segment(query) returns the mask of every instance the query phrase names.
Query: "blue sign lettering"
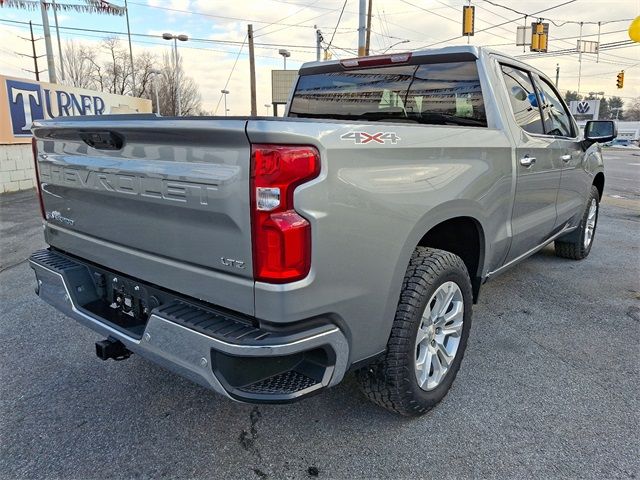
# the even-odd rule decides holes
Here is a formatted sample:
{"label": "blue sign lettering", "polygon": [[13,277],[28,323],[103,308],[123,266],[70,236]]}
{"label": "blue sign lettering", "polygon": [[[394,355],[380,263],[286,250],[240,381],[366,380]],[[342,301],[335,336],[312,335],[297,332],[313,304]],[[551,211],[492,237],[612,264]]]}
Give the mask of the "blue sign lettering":
{"label": "blue sign lettering", "polygon": [[39,85],[37,84],[11,80],[6,80],[10,115],[12,124],[12,131],[14,136],[31,136],[30,130],[32,121],[44,118],[44,113],[42,99]]}
{"label": "blue sign lettering", "polygon": [[40,84],[6,79],[10,115],[12,124],[12,132],[14,136],[31,136],[30,128],[33,121],[46,118],[54,118],[59,116],[82,115],[102,115],[105,111],[105,101],[99,96],[94,96],[83,94],[75,94],[62,90],[41,89]]}

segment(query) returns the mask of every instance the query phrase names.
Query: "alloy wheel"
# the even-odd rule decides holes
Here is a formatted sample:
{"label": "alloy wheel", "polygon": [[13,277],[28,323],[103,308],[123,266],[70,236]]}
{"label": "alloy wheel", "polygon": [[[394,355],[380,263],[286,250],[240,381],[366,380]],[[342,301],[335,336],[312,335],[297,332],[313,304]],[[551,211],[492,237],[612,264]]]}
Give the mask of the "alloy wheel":
{"label": "alloy wheel", "polygon": [[418,385],[424,390],[432,390],[442,383],[454,360],[463,334],[464,303],[461,289],[455,282],[449,281],[439,286],[427,304],[421,320],[416,339],[416,349],[415,372]]}

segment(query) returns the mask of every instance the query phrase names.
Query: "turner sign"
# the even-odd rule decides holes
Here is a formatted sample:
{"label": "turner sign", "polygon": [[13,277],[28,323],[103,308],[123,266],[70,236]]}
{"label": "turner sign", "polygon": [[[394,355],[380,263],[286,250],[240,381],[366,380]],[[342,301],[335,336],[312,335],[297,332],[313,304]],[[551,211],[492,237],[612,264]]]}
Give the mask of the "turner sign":
{"label": "turner sign", "polygon": [[62,85],[37,82],[14,78],[0,76],[0,117],[2,121],[0,128],[0,143],[21,143],[30,141],[31,134],[30,127],[34,120],[64,116],[113,114],[122,113],[151,113],[151,104],[150,100],[95,91]]}

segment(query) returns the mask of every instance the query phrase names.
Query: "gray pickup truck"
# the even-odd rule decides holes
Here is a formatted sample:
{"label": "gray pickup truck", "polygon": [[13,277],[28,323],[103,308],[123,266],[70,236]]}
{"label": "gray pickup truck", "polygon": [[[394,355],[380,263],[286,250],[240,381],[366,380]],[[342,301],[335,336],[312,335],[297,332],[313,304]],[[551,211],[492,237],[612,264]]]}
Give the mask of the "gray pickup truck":
{"label": "gray pickup truck", "polygon": [[37,278],[36,293],[45,301],[106,338],[95,345],[99,358],[122,360],[134,352],[230,398],[245,402],[286,402],[300,399],[339,383],[348,371],[354,371],[365,394],[377,404],[404,415],[422,415],[445,396],[459,370],[469,335],[473,306],[484,282],[554,241],[557,256],[574,259],[586,258],[592,246],[605,179],[600,143],[616,137],[614,122],[589,122],[583,136],[552,82],[544,74],[512,58],[484,49],[468,46],[303,65],[284,118],[238,117],[162,118],[150,115],[61,118],[33,123],[34,151],[47,249],[35,252],[29,260]]}

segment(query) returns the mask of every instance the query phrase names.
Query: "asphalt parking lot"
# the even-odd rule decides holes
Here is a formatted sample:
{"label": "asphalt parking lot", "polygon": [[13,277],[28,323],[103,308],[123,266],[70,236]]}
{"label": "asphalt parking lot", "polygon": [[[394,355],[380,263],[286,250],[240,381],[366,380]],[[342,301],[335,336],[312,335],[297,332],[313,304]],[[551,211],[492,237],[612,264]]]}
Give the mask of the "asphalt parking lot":
{"label": "asphalt parking lot", "polygon": [[33,292],[33,274],[24,260],[30,252],[43,246],[35,196],[30,192],[0,196],[0,478],[8,478],[285,478],[488,478],[637,478],[640,474],[640,173],[640,156],[634,152],[612,151],[605,156],[612,179],[608,179],[594,246],[589,258],[579,263],[554,257],[551,246],[485,286],[474,310],[474,323],[462,368],[450,393],[437,408],[422,418],[410,420],[392,415],[368,402],[360,393],[352,376],[339,386],[297,404],[280,406],[235,404],[134,356],[125,362],[103,362],[94,355],[94,342],[101,338],[71,321],[38,299]]}

